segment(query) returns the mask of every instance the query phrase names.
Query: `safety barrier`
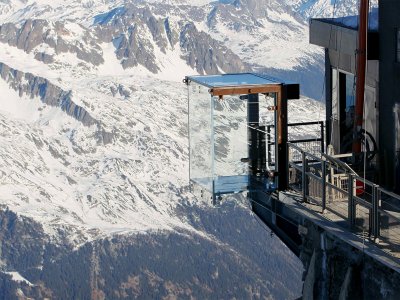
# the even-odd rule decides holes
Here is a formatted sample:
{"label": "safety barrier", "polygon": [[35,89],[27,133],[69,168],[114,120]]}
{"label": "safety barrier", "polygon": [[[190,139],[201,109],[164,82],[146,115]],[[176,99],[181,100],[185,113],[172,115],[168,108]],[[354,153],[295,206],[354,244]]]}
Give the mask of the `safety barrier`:
{"label": "safety barrier", "polygon": [[[317,155],[319,153],[324,152],[325,145],[324,144],[324,121],[315,121],[317,122],[294,123],[288,124],[288,135],[290,143],[294,144],[298,147],[311,154]],[[269,166],[275,166],[275,149],[274,151],[275,143],[275,125],[266,125],[267,151],[267,162]],[[301,162],[302,159],[301,154],[294,151],[289,152],[289,157],[294,161]]]}
{"label": "safety barrier", "polygon": [[[289,187],[300,194],[301,202],[311,205],[339,225],[375,242],[387,250],[393,252],[400,252],[400,196],[390,192],[359,176],[344,163],[328,155],[321,153],[317,155],[308,152],[290,142],[288,146],[289,160]],[[296,159],[301,156],[301,160]]]}

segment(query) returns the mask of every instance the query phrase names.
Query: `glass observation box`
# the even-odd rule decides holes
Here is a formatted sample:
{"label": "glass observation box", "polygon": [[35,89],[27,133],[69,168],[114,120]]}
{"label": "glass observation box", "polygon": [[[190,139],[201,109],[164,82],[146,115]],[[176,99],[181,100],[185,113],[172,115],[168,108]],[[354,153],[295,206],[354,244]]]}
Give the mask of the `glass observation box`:
{"label": "glass observation box", "polygon": [[202,76],[187,76],[184,81],[187,85],[188,93],[189,161],[190,183],[191,191],[198,197],[215,204],[216,200],[222,195],[242,192],[256,186],[266,189],[273,189],[277,183],[275,179],[271,174],[276,173],[278,163],[275,159],[275,155],[279,142],[279,136],[275,132],[275,128],[279,128],[279,104],[294,93],[298,95],[298,85],[292,85],[291,89],[284,89],[287,85],[276,80],[263,75],[248,73]]}

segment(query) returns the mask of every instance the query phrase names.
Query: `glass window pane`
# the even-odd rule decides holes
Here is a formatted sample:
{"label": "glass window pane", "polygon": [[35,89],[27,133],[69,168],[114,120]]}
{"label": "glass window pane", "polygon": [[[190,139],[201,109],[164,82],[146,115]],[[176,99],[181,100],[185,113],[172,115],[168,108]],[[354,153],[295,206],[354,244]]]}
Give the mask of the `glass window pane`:
{"label": "glass window pane", "polygon": [[350,74],[346,74],[346,105],[345,109],[346,113],[346,126],[351,129],[353,126],[354,115],[355,107],[355,76]]}
{"label": "glass window pane", "polygon": [[215,170],[215,189],[216,194],[223,194],[243,191],[247,189],[248,181],[248,137],[247,114],[247,100],[242,99],[238,96],[225,96],[221,101],[218,97],[214,97],[214,124],[215,134],[214,138],[215,142],[215,160],[214,164]]}
{"label": "glass window pane", "polygon": [[340,133],[339,110],[339,73],[336,69],[332,69],[332,103],[331,130],[332,130],[330,139],[330,143],[333,147],[336,154],[339,153],[340,149]]}
{"label": "glass window pane", "polygon": [[189,93],[189,128],[190,148],[189,152],[190,160],[190,179],[194,193],[198,196],[202,196],[202,198],[210,198],[209,193],[213,191],[212,184],[213,173],[212,128],[212,120],[211,97],[208,92],[208,88],[192,82],[188,85]]}

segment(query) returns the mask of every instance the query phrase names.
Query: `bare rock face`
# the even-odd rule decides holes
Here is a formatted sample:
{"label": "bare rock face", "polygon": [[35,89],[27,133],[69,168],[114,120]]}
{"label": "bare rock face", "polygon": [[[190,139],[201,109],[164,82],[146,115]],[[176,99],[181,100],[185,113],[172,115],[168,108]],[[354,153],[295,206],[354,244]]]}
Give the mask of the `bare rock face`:
{"label": "bare rock face", "polygon": [[221,69],[227,72],[233,72],[244,71],[245,67],[239,58],[221,44],[213,39],[207,34],[203,32],[199,32],[192,22],[184,25],[180,34],[180,46],[184,52],[184,57],[189,65],[201,74],[214,74],[219,73]]}
{"label": "bare rock face", "polygon": [[[238,72],[245,69],[244,65],[240,58],[220,42],[215,40],[208,34],[197,29],[193,22],[187,21],[181,21],[178,23],[172,23],[169,17],[163,18],[156,16],[156,12],[161,13],[172,9],[172,7],[160,5],[155,12],[148,6],[143,7],[127,5],[123,8],[115,9],[104,15],[98,17],[95,21],[98,27],[95,29],[99,38],[106,42],[112,41],[116,49],[116,54],[124,69],[140,65],[145,67],[153,73],[157,73],[159,70],[155,46],[161,52],[165,54],[168,49],[175,51],[180,48],[183,54],[182,58],[186,63],[197,71],[202,74],[214,74],[221,71],[228,72]],[[190,18],[200,12],[189,10]],[[187,19],[183,15],[182,20]]]}
{"label": "bare rock face", "polygon": [[84,108],[74,103],[71,97],[71,92],[63,90],[46,79],[29,73],[25,73],[11,68],[4,63],[0,63],[0,77],[4,80],[16,91],[21,95],[25,94],[31,97],[39,97],[43,103],[60,108],[69,115],[73,117],[87,126],[90,126],[98,123]]}
{"label": "bare rock face", "polygon": [[[171,13],[175,13],[176,7],[164,4],[153,5],[144,3],[137,3],[115,8],[106,13],[95,16],[93,26],[87,27],[68,21],[52,21],[37,19],[28,19],[21,24],[5,23],[0,26],[0,41],[29,53],[33,53],[36,60],[49,64],[56,63],[59,55],[66,53],[73,54],[89,67],[97,67],[105,62],[101,43],[113,43],[115,50],[115,54],[124,69],[142,66],[154,74],[161,72],[160,53],[168,56],[171,51],[180,51],[185,62],[201,74],[214,74],[218,72],[240,72],[245,68],[241,59],[230,50],[221,42],[214,39],[207,33],[198,30],[193,22],[207,17],[205,11],[198,8],[188,7],[181,11],[178,19],[168,17]],[[232,10],[237,8],[233,5],[216,5],[209,15],[209,26],[211,27],[217,15],[226,19],[232,16]],[[234,19],[232,27],[254,26],[255,18],[248,20],[246,16],[247,10],[242,13],[243,18]]]}
{"label": "bare rock face", "polygon": [[[27,53],[34,52],[35,58],[46,63],[52,63],[54,60],[53,56],[62,53],[70,53],[75,54],[77,58],[97,66],[104,63],[103,55],[101,48],[98,44],[98,39],[87,29],[79,25],[62,22],[57,22],[53,23],[45,20],[26,20],[20,28],[11,23],[7,23],[0,26],[0,42],[6,43],[19,49],[23,50]],[[46,53],[42,51],[43,46],[48,48]]]}
{"label": "bare rock face", "polygon": [[[156,74],[159,69],[155,62],[154,48],[152,44],[141,36],[139,27],[135,25],[129,29],[127,34],[123,34],[113,41],[116,43],[117,49],[116,53],[118,60],[119,58],[124,69],[140,65],[142,65],[152,72]],[[147,51],[142,51],[147,48]]]}
{"label": "bare rock face", "polygon": [[171,30],[168,19],[156,18],[147,6],[143,7],[132,6],[128,5],[122,9],[115,9],[104,15],[97,17],[97,26],[96,30],[98,35],[102,40],[107,42],[112,41],[116,49],[116,55],[125,69],[141,65],[154,73],[158,73],[159,69],[155,52],[155,47],[158,47],[161,52],[165,54],[168,45],[173,46],[177,42],[174,34]]}

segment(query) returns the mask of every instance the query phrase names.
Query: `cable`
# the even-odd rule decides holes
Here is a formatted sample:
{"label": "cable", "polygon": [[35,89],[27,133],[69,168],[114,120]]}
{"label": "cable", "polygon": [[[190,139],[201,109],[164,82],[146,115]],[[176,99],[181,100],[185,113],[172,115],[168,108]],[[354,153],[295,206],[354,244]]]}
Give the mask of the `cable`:
{"label": "cable", "polygon": [[288,219],[282,215],[274,211],[270,208],[269,208],[254,200],[253,200],[249,197],[247,197],[248,200],[251,206],[251,202],[252,202],[265,209],[273,213],[278,216],[292,225],[296,226],[297,228],[298,224],[294,223],[293,221]]}
{"label": "cable", "polygon": [[269,226],[262,222],[261,222],[259,217],[254,213],[252,209],[250,200],[249,200],[247,196],[246,198],[248,201],[249,207],[248,207],[251,212],[251,214],[256,221],[264,231],[265,231],[271,235],[272,229],[268,227]]}

